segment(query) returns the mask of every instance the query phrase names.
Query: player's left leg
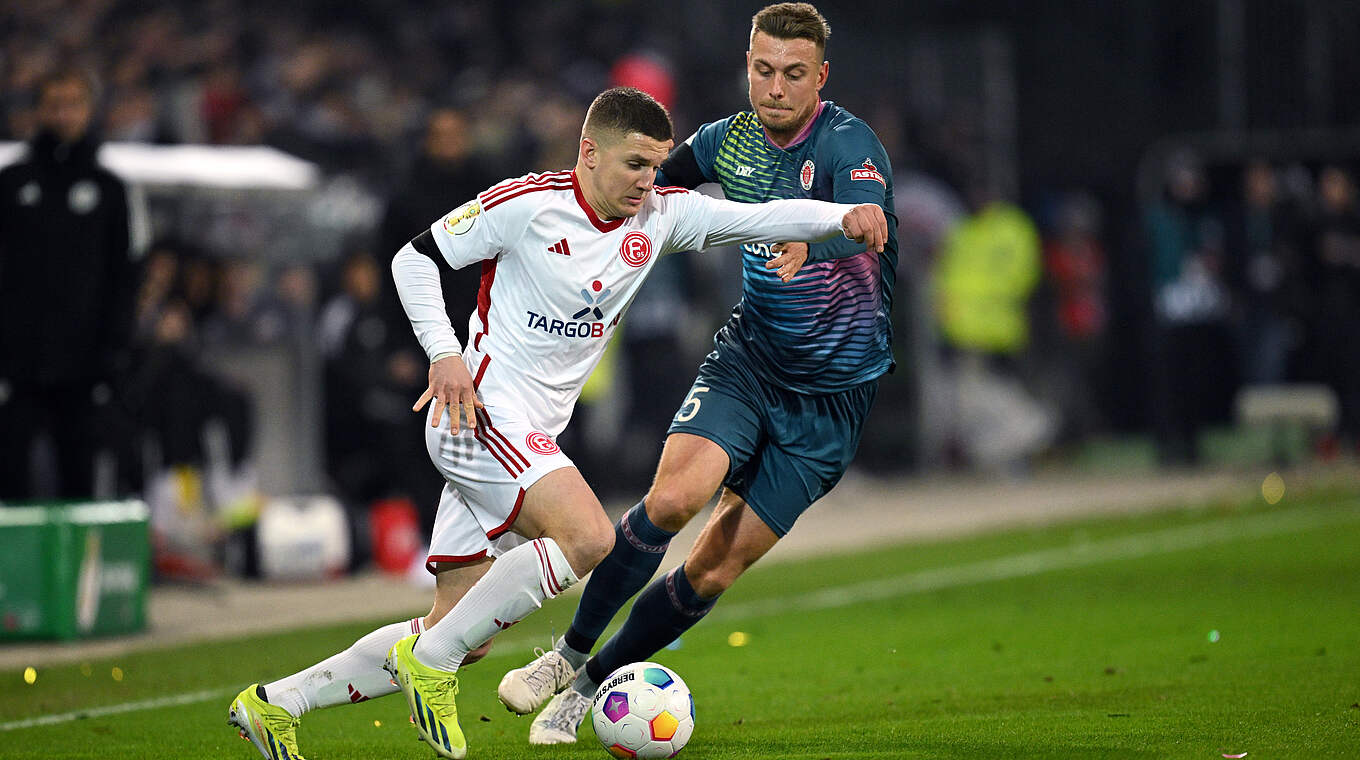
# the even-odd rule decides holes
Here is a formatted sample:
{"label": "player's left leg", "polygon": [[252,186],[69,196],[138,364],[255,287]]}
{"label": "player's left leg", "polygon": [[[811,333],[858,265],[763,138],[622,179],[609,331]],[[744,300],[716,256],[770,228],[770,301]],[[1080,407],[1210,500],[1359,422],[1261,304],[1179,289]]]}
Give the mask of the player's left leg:
{"label": "player's left leg", "polygon": [[[271,747],[280,747],[294,757],[298,755],[296,732],[301,717],[309,711],[388,695],[398,691],[384,667],[389,650],[402,638],[420,633],[443,618],[491,566],[492,558],[513,546],[511,537],[489,538],[457,489],[446,482],[439,505],[426,568],[437,578],[433,604],[427,616],[385,625],[363,636],[347,649],[290,676],[262,685],[252,684],[233,701],[228,720],[267,757],[273,758]],[[468,655],[467,662],[484,653],[489,644]]]}
{"label": "player's left leg", "polygon": [[483,559],[460,565],[442,564],[436,577],[435,600],[429,615],[386,625],[366,634],[345,650],[287,677],[263,685],[253,684],[238,694],[229,711],[229,722],[268,759],[281,756],[280,748],[294,758],[301,758],[296,733],[302,715],[316,709],[360,702],[398,692],[384,666],[389,650],[404,637],[420,633],[443,617],[491,566],[492,559]]}
{"label": "player's left leg", "polygon": [[729,489],[724,489],[716,508],[684,562],[650,585],[635,601],[625,624],[585,665],[586,687],[592,692],[613,670],[632,662],[643,661],[662,649],[699,621],[713,608],[719,597],[741,574],[775,545],[780,537],[742,498]]}

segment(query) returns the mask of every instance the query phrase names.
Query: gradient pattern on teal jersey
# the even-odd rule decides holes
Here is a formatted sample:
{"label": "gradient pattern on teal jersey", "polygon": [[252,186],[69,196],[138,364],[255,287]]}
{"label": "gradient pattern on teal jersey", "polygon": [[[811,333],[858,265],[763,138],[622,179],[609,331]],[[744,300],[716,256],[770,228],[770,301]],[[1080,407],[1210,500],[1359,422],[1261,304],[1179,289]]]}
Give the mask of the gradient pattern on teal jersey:
{"label": "gradient pattern on teal jersey", "polygon": [[[771,257],[769,247],[778,241],[742,246],[743,302],[715,339],[719,351],[746,355],[761,378],[800,393],[840,392],[882,375],[891,364],[891,326],[888,318],[896,269],[896,242],[894,234],[888,251],[807,264],[789,284],[764,267]],[[805,141],[786,150],[771,144],[754,112],[744,112],[700,129],[692,143],[702,167],[707,160],[706,174],[720,183],[728,200],[756,202],[787,198],[810,198],[834,202],[837,183],[850,183],[848,169],[843,177],[834,176],[836,163],[858,165],[869,155],[878,156],[883,149],[871,132],[845,110],[827,102]],[[815,163],[810,189],[803,188],[800,175],[806,161]],[[887,210],[891,212],[891,173],[885,187]],[[832,131],[837,127],[855,123],[859,131]],[[878,164],[889,170],[885,160],[877,159]]]}
{"label": "gradient pattern on teal jersey", "polygon": [[773,199],[807,197],[806,193],[799,190],[796,166],[791,172],[785,169],[790,161],[786,153],[770,144],[761,125],[751,112],[735,115],[725,137],[719,145],[713,161],[713,169],[728,199],[741,202],[758,203]]}

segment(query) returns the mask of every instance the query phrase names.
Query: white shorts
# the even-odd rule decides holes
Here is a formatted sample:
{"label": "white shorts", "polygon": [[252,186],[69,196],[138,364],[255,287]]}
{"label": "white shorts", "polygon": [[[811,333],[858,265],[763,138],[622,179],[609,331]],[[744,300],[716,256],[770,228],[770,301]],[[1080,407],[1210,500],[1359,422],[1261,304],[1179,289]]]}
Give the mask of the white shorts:
{"label": "white shorts", "polygon": [[447,411],[438,428],[430,427],[427,413],[425,432],[427,451],[445,482],[434,524],[426,566],[434,574],[436,563],[465,563],[500,555],[527,540],[511,531],[528,489],[548,472],[575,465],[547,435],[533,427],[521,413],[511,407],[488,407],[478,412],[478,426],[472,431],[465,427],[457,434],[451,433]]}

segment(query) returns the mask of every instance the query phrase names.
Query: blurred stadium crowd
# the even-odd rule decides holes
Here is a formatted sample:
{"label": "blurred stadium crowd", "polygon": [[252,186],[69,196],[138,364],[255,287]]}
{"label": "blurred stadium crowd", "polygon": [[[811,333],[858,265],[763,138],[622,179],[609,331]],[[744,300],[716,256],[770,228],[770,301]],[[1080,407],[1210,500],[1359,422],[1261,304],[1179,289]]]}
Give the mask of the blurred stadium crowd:
{"label": "blurred stadium crowd", "polygon": [[[121,379],[122,430],[153,434],[158,467],[208,465],[217,429],[217,458],[238,469],[248,464],[259,413],[249,392],[212,369],[209,358],[245,345],[287,345],[320,360],[326,485],[356,509],[397,494],[432,512],[437,490],[410,407],[424,386],[426,365],[391,287],[386,263],[394,251],[433,220],[500,178],[573,164],[583,107],[601,88],[622,82],[646,89],[671,107],[680,134],[744,106],[739,49],[699,4],[568,2],[495,3],[212,0],[171,5],[137,0],[30,0],[0,9],[0,137],[20,141],[33,137],[35,87],[45,73],[72,63],[94,74],[100,86],[97,124],[105,140],[272,146],[317,163],[329,178],[345,177],[376,209],[332,247],[299,259],[162,232],[144,252],[135,306],[134,360]],[[945,118],[927,117],[834,70],[826,94],[874,126],[894,160],[902,246],[897,314],[899,370],[886,379],[858,461],[880,473],[952,466],[1019,472],[1044,453],[1117,428],[1153,430],[1162,462],[1194,463],[1198,430],[1230,419],[1232,394],[1244,384],[1324,382],[1341,402],[1340,426],[1318,443],[1325,454],[1357,443],[1360,428],[1360,218],[1350,163],[1273,164],[1247,156],[1214,164],[1187,150],[1168,152],[1157,191],[1144,197],[1136,235],[1111,234],[1106,204],[1085,189],[1020,194],[979,165],[980,116],[963,108]],[[736,256],[721,253],[666,261],[630,311],[623,336],[584,398],[564,445],[601,491],[636,495],[650,475],[665,427],[716,327],[739,295]],[[126,445],[116,491],[149,490],[144,445]],[[445,288],[460,336],[475,302],[476,272]],[[1111,297],[1124,289],[1113,273],[1144,270],[1148,296],[1132,311]],[[1153,388],[1146,413],[1123,410],[1129,384]],[[1114,327],[1119,320],[1144,326],[1131,344]],[[1143,375],[1121,373],[1131,353]],[[29,498],[58,490],[40,482]]]}

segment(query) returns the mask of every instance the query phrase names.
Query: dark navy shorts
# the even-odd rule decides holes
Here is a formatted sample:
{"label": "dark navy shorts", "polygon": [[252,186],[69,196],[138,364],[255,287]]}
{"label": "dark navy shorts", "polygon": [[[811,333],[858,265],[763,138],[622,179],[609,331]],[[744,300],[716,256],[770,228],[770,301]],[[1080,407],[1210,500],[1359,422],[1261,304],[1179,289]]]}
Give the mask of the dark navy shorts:
{"label": "dark navy shorts", "polygon": [[842,392],[817,395],[800,394],[759,380],[741,359],[726,358],[716,353],[706,358],[685,400],[675,416],[667,433],[687,433],[707,438],[723,448],[731,460],[725,485],[745,500],[753,510],[779,537],[785,536],[800,515],[839,481],[857,451],[865,420],[876,396],[878,380],[871,380]]}

